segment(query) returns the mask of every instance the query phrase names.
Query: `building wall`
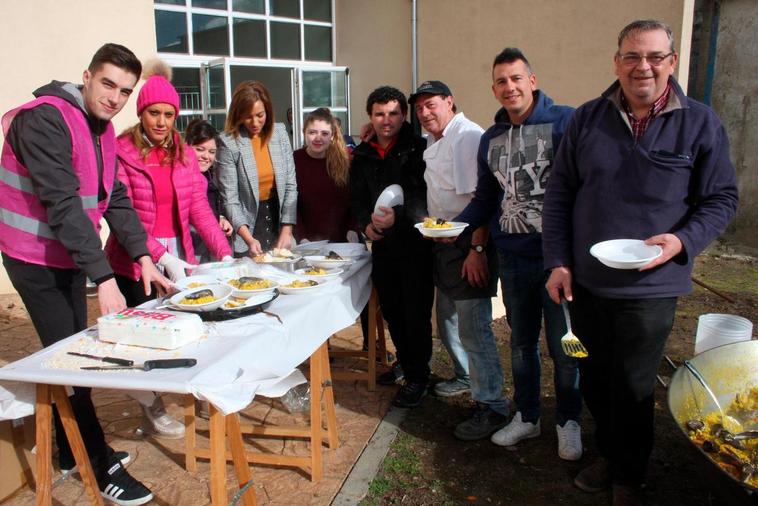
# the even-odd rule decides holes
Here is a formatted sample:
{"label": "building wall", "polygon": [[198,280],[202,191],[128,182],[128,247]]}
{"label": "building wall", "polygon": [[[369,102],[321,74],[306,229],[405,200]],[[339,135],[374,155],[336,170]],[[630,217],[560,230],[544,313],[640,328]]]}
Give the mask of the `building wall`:
{"label": "building wall", "polygon": [[[77,0],[66,4],[59,0],[26,0],[22,2],[3,1],[0,19],[0,59],[3,63],[2,90],[0,97],[0,114],[33,98],[31,91],[53,79],[81,83],[82,74],[95,51],[106,42],[120,43],[130,48],[141,60],[156,54],[155,30],[152,0]],[[135,95],[114,121],[117,132],[136,122]],[[4,270],[0,266],[0,294],[14,291]]]}
{"label": "building wall", "polygon": [[491,91],[491,68],[494,57],[506,46],[520,47],[529,60],[537,77],[538,86],[557,102],[577,106],[597,96],[615,79],[612,59],[617,47],[617,36],[622,27],[635,19],[658,18],[673,26],[681,63],[677,76],[686,88],[693,0],[640,0],[633,2],[590,0],[563,2],[552,0],[478,0],[463,2],[456,0],[419,0],[419,80],[438,79],[445,81],[456,95],[456,101],[467,116],[486,128],[492,124],[494,113],[499,107]]}
{"label": "building wall", "polygon": [[411,87],[412,71],[411,0],[385,0],[378,2],[371,0],[336,0],[335,14],[336,34],[336,64],[350,67],[350,90],[352,134],[357,134],[361,125],[367,122],[367,116],[365,110],[365,100],[371,91],[381,85],[392,85],[407,93]]}
{"label": "building wall", "polygon": [[754,249],[758,248],[758,172],[756,168],[758,164],[758,92],[758,45],[755,40],[758,29],[758,4],[753,0],[722,0],[720,8],[716,61],[712,90],[712,106],[724,123],[730,140],[731,157],[736,167],[740,194],[740,203],[736,219],[730,228],[728,237],[739,244]]}

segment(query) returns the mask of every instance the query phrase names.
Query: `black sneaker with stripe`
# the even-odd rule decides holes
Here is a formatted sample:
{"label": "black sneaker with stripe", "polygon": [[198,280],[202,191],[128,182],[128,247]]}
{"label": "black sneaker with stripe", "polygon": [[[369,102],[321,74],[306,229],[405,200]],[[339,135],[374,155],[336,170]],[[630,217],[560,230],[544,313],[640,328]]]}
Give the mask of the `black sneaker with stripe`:
{"label": "black sneaker with stripe", "polygon": [[[78,468],[73,460],[68,460],[60,459],[60,469],[63,474],[67,474],[73,471],[78,471]],[[129,463],[131,458],[129,453],[125,451],[114,451],[111,449],[109,449],[113,456],[113,458],[118,459],[124,467]]]}
{"label": "black sneaker with stripe", "polygon": [[100,476],[98,476],[98,484],[100,488],[101,494],[104,498],[118,505],[127,506],[133,506],[145,504],[153,499],[153,495],[148,488],[134,478],[126,471],[121,462],[116,458],[111,458],[111,463],[108,469],[101,472]]}

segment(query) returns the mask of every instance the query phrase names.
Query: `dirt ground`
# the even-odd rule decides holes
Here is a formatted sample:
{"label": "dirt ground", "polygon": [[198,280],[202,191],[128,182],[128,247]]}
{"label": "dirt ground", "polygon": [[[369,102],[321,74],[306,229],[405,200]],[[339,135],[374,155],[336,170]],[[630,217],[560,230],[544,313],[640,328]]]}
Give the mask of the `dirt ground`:
{"label": "dirt ground", "polygon": [[[450,399],[429,396],[420,408],[410,411],[384,463],[382,471],[371,484],[369,496],[363,501],[363,505],[551,504],[584,505],[606,504],[610,502],[610,493],[586,494],[572,486],[573,476],[597,456],[592,439],[593,425],[591,416],[584,410],[582,428],[585,455],[579,462],[565,462],[557,457],[557,437],[555,431],[552,367],[543,342],[542,409],[542,436],[508,449],[495,446],[488,439],[471,443],[460,442],[452,436],[454,426],[466,417],[470,399],[466,396]],[[644,495],[645,505],[727,505],[751,504],[747,495],[713,468],[691,445],[675,425],[667,407],[665,388],[658,385],[656,389],[656,444],[651,460]],[[700,287],[679,301],[675,325],[665,351],[678,364],[694,354],[694,339],[698,315],[705,313],[729,313],[744,316],[758,325],[758,260],[748,257],[704,255],[697,260],[694,276],[734,299],[731,303]],[[511,398],[509,331],[503,318],[494,324],[506,375],[507,393]],[[436,341],[433,371],[439,377],[450,377],[451,371],[444,349]],[[660,374],[666,382],[674,372],[665,362],[660,365]]]}

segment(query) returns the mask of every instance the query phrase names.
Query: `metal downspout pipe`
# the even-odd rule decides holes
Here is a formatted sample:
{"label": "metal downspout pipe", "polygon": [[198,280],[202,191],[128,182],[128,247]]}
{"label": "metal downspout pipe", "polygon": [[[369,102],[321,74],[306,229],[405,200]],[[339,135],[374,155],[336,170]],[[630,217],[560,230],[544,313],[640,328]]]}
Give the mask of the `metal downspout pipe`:
{"label": "metal downspout pipe", "polygon": [[[412,80],[410,93],[413,93],[416,89],[418,85],[418,49],[417,40],[418,36],[417,23],[417,0],[412,0],[412,16],[411,20],[412,28]],[[411,107],[411,111],[408,118],[416,134],[421,134],[421,126],[416,115]]]}
{"label": "metal downspout pipe", "polygon": [[412,74],[412,83],[411,89],[413,90],[417,89],[418,79],[417,40],[417,0],[412,0]]}

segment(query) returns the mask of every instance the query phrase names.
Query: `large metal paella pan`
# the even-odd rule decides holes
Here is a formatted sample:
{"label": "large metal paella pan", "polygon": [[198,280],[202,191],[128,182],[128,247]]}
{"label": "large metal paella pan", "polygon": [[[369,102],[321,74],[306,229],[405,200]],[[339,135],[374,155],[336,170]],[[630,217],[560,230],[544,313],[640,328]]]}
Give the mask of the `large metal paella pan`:
{"label": "large metal paella pan", "polygon": [[[717,407],[691,373],[684,367],[679,367],[672,377],[668,389],[668,405],[672,416],[683,433],[714,466],[753,493],[758,492],[758,439],[734,440],[721,426]],[[758,341],[746,341],[718,347],[700,354],[690,360],[706,380],[727,413],[735,415],[742,424],[745,431],[758,428]]]}

